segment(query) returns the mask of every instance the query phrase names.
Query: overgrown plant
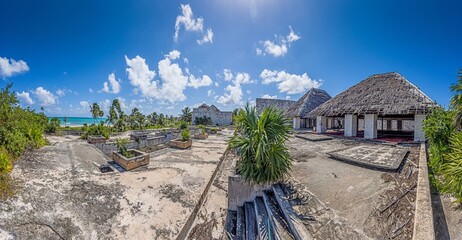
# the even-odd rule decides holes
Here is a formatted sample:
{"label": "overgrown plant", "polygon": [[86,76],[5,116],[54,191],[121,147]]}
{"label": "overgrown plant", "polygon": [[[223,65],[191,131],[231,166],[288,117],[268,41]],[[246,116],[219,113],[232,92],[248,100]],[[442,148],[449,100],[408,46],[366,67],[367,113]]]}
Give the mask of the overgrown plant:
{"label": "overgrown plant", "polygon": [[136,155],[132,152],[128,151],[128,147],[129,141],[128,139],[123,139],[119,138],[115,140],[115,142],[118,153],[122,154],[123,156],[127,158],[131,158],[135,156]]}
{"label": "overgrown plant", "polygon": [[450,149],[444,156],[445,162],[442,164],[441,171],[444,183],[442,186],[442,192],[453,194],[456,199],[457,203],[462,203],[462,132],[456,132],[451,135],[450,142]]}
{"label": "overgrown plant", "polygon": [[81,128],[84,132],[81,137],[83,139],[88,139],[89,136],[102,136],[106,138],[107,139],[109,138],[110,130],[110,128],[104,125],[105,124],[101,122],[97,125],[93,124],[89,126],[85,126]]}
{"label": "overgrown plant", "polygon": [[190,138],[190,133],[189,129],[185,129],[181,131],[181,136],[183,141],[188,141]]}
{"label": "overgrown plant", "polygon": [[237,171],[246,181],[255,184],[270,184],[282,180],[289,175],[292,165],[292,159],[285,144],[288,139],[291,128],[290,120],[284,116],[282,112],[272,107],[264,109],[261,115],[257,113],[256,109],[248,105],[241,111],[239,111],[235,118],[235,123],[237,128],[236,133],[229,141],[229,146],[237,151],[239,158],[237,165]]}
{"label": "overgrown plant", "polygon": [[200,131],[201,129],[201,134],[204,135],[206,134],[206,129],[204,125],[199,125]]}

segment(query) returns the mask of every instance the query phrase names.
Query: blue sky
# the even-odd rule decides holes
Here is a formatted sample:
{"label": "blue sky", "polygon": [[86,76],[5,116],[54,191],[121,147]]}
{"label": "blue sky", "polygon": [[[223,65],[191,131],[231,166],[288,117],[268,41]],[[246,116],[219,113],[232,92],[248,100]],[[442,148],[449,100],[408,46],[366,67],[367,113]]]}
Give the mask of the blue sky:
{"label": "blue sky", "polygon": [[214,104],[224,110],[230,110],[262,96],[296,100],[311,87],[321,87],[333,96],[373,74],[396,71],[418,86],[428,95],[440,104],[446,106],[451,96],[448,86],[456,81],[457,72],[462,66],[461,1],[355,1],[251,0],[169,1],[97,1],[91,0],[69,1],[5,1],[0,1],[0,88],[12,82],[22,105],[38,109],[43,106],[48,116],[90,116],[88,105],[96,101],[106,109],[114,98],[120,98],[127,110],[136,106],[145,114],[154,111],[177,115],[184,106],[194,107],[201,103]]}

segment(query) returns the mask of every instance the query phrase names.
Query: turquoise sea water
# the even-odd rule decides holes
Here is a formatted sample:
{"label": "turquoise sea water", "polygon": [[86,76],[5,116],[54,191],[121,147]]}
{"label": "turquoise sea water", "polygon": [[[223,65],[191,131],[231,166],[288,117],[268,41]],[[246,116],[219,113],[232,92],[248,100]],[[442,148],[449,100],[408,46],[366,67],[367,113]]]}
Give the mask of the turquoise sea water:
{"label": "turquoise sea water", "polygon": [[[61,126],[71,126],[69,127],[77,126],[81,126],[85,124],[91,125],[91,124],[95,123],[95,120],[93,118],[83,117],[67,117],[67,123],[64,122],[64,117],[58,117],[58,118],[61,122]],[[106,118],[101,118],[97,121],[101,122],[105,122],[106,120]],[[53,118],[54,117],[48,117],[49,120]]]}

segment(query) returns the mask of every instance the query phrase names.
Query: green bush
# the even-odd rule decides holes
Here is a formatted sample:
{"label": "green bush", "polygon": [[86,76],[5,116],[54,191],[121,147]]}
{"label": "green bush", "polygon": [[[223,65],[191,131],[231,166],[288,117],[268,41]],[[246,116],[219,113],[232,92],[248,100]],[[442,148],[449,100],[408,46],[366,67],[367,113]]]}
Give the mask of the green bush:
{"label": "green bush", "polygon": [[181,122],[179,128],[180,129],[184,129],[188,128],[189,124],[186,122]]}
{"label": "green bush", "polygon": [[197,125],[212,125],[212,121],[210,117],[202,116],[204,117],[197,117],[194,119],[194,123]]}
{"label": "green bush", "polygon": [[190,138],[190,133],[189,129],[184,129],[181,133],[182,140],[185,141],[189,140]]}
{"label": "green bush", "polygon": [[48,123],[46,127],[46,132],[49,133],[56,133],[57,129],[59,128],[61,123],[59,119],[56,117],[55,117],[51,119]]}
{"label": "green bush", "polygon": [[88,139],[89,136],[102,136],[106,138],[107,139],[109,138],[110,130],[111,129],[103,124],[105,123],[100,123],[97,125],[93,124],[89,126],[83,127],[82,126],[82,131],[84,131],[84,132],[81,137],[83,139]]}
{"label": "green bush", "polygon": [[443,192],[452,194],[456,198],[458,203],[462,203],[462,132],[456,132],[451,135],[450,142],[450,150],[444,156],[445,161],[441,167],[441,172],[443,183],[441,186]]}
{"label": "green bush", "polygon": [[236,134],[229,141],[230,148],[237,150],[239,158],[237,164],[237,170],[247,182],[255,184],[268,184],[282,180],[289,175],[292,165],[292,159],[285,144],[289,137],[289,133],[292,127],[289,119],[284,116],[284,113],[274,108],[265,108],[261,114],[258,114],[255,108],[247,105],[243,111],[239,111],[237,116],[235,117],[237,128]]}
{"label": "green bush", "polygon": [[116,148],[117,146],[117,151],[125,157],[127,158],[131,158],[135,156],[136,155],[132,152],[128,151],[128,147],[129,141],[128,139],[123,139],[119,138],[115,140]]}
{"label": "green bush", "polygon": [[12,165],[9,154],[8,153],[5,149],[1,148],[0,149],[0,174],[2,174],[10,172],[12,169]]}

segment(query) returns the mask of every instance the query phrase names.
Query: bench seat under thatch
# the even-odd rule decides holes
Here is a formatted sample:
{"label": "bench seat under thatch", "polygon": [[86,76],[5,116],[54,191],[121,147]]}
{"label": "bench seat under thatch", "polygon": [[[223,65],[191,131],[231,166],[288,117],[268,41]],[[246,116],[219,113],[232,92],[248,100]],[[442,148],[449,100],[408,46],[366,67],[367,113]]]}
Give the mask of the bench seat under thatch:
{"label": "bench seat under thatch", "polygon": [[371,76],[343,92],[316,108],[308,114],[308,117],[324,116],[331,117],[340,117],[349,114],[363,115],[366,114],[377,114],[382,116],[389,115],[407,115],[424,114],[430,111],[432,108],[438,105],[426,95],[416,86],[395,71],[391,73],[377,74]]}

